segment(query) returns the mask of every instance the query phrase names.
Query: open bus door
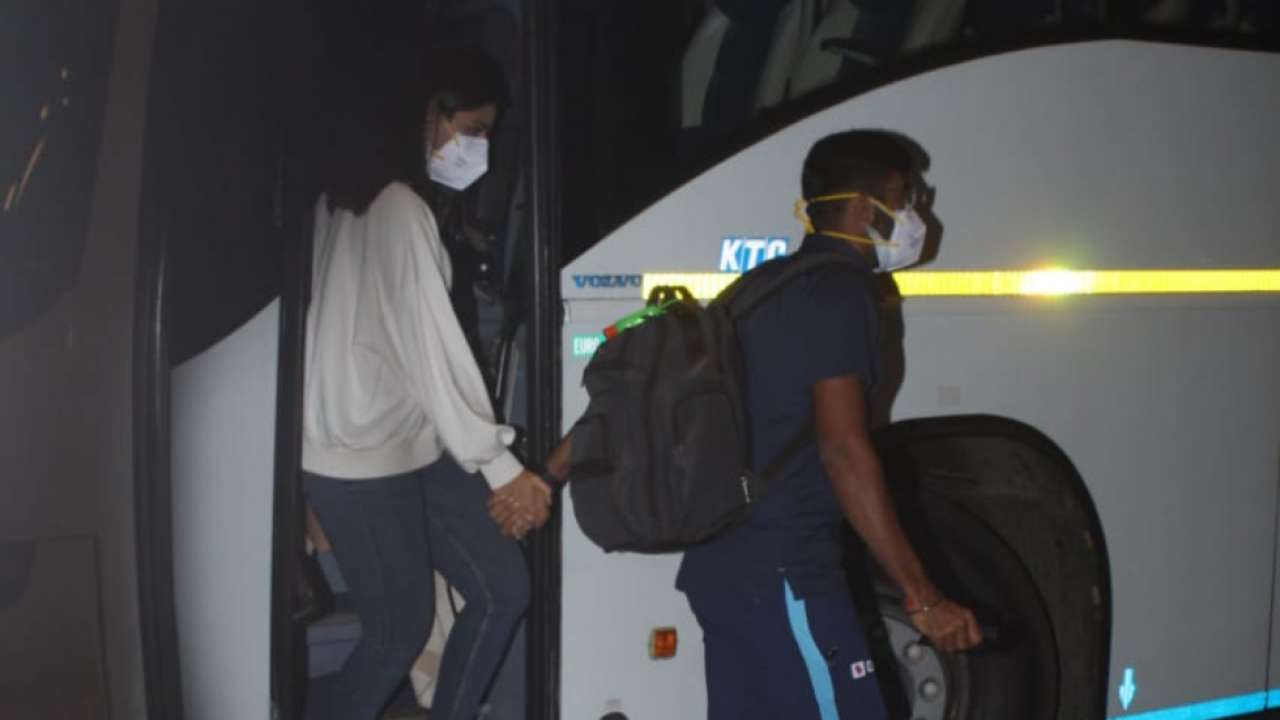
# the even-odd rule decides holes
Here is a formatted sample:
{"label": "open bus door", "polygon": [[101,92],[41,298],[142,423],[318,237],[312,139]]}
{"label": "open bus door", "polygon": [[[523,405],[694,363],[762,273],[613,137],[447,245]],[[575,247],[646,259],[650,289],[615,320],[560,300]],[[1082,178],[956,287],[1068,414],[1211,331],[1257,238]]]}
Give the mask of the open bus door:
{"label": "open bus door", "polygon": [[305,125],[301,118],[306,23],[300,2],[236,2],[211,5],[159,4],[147,96],[134,356],[137,546],[148,716],[155,718],[268,717],[270,696],[284,717],[294,717],[293,666],[299,633],[286,590],[302,542],[295,481],[299,452],[301,337],[308,213],[300,164]]}

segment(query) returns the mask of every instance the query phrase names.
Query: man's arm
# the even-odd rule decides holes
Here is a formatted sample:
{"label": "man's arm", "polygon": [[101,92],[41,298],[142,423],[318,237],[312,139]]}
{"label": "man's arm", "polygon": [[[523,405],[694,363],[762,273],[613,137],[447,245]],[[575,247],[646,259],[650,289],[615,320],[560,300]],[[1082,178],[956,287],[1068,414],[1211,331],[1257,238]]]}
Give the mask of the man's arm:
{"label": "man's arm", "polygon": [[549,517],[550,493],[551,488],[545,483],[544,479],[556,485],[563,484],[568,477],[572,433],[565,436],[547,460],[543,476],[536,479],[539,492],[535,496],[521,495],[518,486],[513,483],[510,487],[497,490],[492,495],[488,504],[490,514],[506,535],[517,538],[522,537],[524,532],[541,527]]}
{"label": "man's arm", "polygon": [[569,431],[548,458],[545,467],[546,474],[557,484],[565,483],[569,473],[570,457],[572,442],[572,431]]}
{"label": "man's arm", "polygon": [[866,543],[875,558],[904,593],[906,608],[918,630],[926,635],[941,649],[951,651],[968,648],[981,641],[981,635],[971,611],[946,599],[933,584],[902,529],[883,478],[883,473],[867,431],[864,391],[861,381],[854,375],[819,380],[812,389],[816,432],[820,457],[846,518]]}

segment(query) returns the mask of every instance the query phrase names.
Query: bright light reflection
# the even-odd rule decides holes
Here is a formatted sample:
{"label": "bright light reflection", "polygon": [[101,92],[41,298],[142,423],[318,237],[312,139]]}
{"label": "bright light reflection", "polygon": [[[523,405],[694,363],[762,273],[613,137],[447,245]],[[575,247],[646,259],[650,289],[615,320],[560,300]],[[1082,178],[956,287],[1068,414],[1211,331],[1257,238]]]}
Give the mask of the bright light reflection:
{"label": "bright light reflection", "polygon": [[1057,296],[1075,294],[1090,294],[1093,289],[1093,272],[1074,272],[1062,269],[1047,269],[1019,274],[1018,295],[1036,295]]}

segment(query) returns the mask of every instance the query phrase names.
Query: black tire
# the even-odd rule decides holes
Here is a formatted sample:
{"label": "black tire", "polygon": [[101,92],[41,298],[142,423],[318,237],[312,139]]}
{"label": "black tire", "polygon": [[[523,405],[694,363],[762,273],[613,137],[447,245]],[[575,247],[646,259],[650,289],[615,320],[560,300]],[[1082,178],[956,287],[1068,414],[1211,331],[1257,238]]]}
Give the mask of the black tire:
{"label": "black tire", "polygon": [[[873,608],[863,615],[879,667],[895,667],[897,673],[879,673],[891,717],[896,719],[937,718],[944,720],[1053,720],[1058,717],[1059,660],[1049,615],[1032,577],[1015,552],[981,520],[953,502],[933,493],[921,492],[898,501],[904,527],[933,580],[947,596],[973,609],[988,637],[978,649],[953,655],[923,648],[930,655],[921,661],[919,651],[912,652],[917,661],[909,662],[904,654],[911,640],[904,635],[918,636],[902,606],[902,597],[872,562],[871,583],[854,581],[860,608]],[[945,711],[938,711],[921,693],[925,675],[943,685]],[[865,550],[853,539],[851,559],[865,558]],[[926,671],[935,669],[931,657],[941,666],[941,676]]]}

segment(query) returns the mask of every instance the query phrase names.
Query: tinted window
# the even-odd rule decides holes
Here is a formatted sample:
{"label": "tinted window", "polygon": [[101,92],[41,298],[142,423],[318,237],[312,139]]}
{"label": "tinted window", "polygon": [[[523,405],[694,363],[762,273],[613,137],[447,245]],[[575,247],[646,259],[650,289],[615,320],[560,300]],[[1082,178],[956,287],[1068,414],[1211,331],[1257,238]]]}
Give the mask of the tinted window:
{"label": "tinted window", "polygon": [[117,4],[98,0],[19,0],[0,4],[0,47],[5,48],[6,61],[0,64],[0,338],[11,333],[35,319],[75,283],[85,239],[97,163]]}
{"label": "tinted window", "polygon": [[930,68],[1019,47],[1111,37],[1276,49],[1280,4],[1267,0],[1111,3],[1100,0],[1031,0],[1015,3],[986,0],[913,2],[900,0],[666,0],[623,3],[570,0],[562,3],[561,113],[563,118],[565,230],[564,260],[568,260],[704,168],[786,124],[864,90]]}
{"label": "tinted window", "polygon": [[283,138],[303,129],[282,127],[289,96],[280,77],[289,48],[272,3],[238,2],[162,4],[158,18],[147,109],[142,232],[150,238],[143,246],[164,255],[164,310],[170,357],[175,364],[195,355],[240,326],[279,293],[284,233],[283,186]]}

